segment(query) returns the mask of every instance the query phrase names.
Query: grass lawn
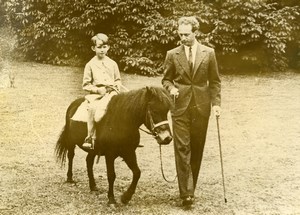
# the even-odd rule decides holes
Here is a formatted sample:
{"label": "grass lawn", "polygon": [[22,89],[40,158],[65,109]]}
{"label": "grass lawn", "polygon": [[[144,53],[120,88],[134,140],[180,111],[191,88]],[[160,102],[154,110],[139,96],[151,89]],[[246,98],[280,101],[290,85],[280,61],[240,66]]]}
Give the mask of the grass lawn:
{"label": "grass lawn", "polygon": [[[160,171],[159,148],[155,140],[149,135],[142,133],[141,141],[144,147],[136,150],[142,174],[135,195],[128,205],[120,205],[114,209],[107,206],[107,193],[108,187],[104,157],[94,168],[96,182],[101,191],[93,194],[89,190],[85,164],[85,153],[79,149],[75,150],[74,169],[74,178],[77,184],[66,184],[66,168],[62,168],[55,162],[54,147],[60,131],[64,123],[65,112],[71,101],[85,94],[81,88],[83,68],[53,66],[26,62],[12,62],[10,68],[15,74],[15,88],[0,88],[0,115],[1,119],[0,130],[0,214],[168,214],[300,214],[300,113],[300,74],[291,73],[254,76],[242,76],[230,75],[222,76],[222,106],[223,112],[220,121],[226,189],[228,204],[224,203],[216,125],[214,117],[210,120],[202,167],[199,178],[196,194],[196,203],[190,211],[182,210],[178,196],[177,182],[168,183],[163,180]],[[131,172],[120,158],[116,160],[115,194],[118,198],[131,182]],[[135,75],[121,74],[125,86],[130,90],[151,85],[160,86],[161,77],[150,78]],[[176,175],[172,142],[169,146],[163,146],[163,163],[166,175],[170,180]]]}

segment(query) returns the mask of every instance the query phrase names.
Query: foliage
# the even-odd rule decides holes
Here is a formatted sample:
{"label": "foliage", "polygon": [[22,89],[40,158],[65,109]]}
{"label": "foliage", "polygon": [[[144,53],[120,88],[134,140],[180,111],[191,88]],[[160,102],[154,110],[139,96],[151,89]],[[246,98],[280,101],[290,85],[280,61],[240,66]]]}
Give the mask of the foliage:
{"label": "foliage", "polygon": [[[287,56],[285,55],[287,44],[291,41],[296,41],[299,34],[295,34],[299,29],[299,25],[297,21],[299,18],[299,8],[296,4],[292,7],[287,6],[282,3],[252,0],[251,1],[231,0],[223,1],[208,1],[192,3],[188,10],[190,15],[195,14],[199,17],[202,28],[202,39],[215,47],[219,56],[221,69],[226,70],[249,70],[261,70],[282,71],[287,68]],[[182,5],[178,8],[184,8],[184,9],[177,14],[181,16],[185,14],[185,8]],[[183,5],[185,1],[180,1]]]}
{"label": "foliage", "polygon": [[3,27],[6,23],[7,19],[6,21],[5,5],[3,1],[1,0],[0,1],[0,27]]}
{"label": "foliage", "polygon": [[136,0],[108,0],[104,1],[90,0],[73,1],[69,0],[57,0],[53,1],[45,0],[21,0],[17,1],[11,0],[7,2],[7,8],[11,23],[18,36],[19,47],[22,52],[26,53],[26,57],[29,59],[47,63],[58,64],[74,64],[81,65],[89,59],[94,54],[91,50],[90,38],[95,34],[101,32],[108,34],[111,42],[110,56],[121,63],[127,72],[141,73],[147,75],[156,75],[164,56],[162,54],[164,45],[174,38],[168,37],[169,33],[169,27],[164,25],[165,21],[165,16],[170,13],[172,1],[167,1],[161,0],[157,1],[147,0],[142,1]]}
{"label": "foliage", "polygon": [[285,70],[288,65],[286,50],[287,45],[299,40],[299,12],[299,5],[298,1],[254,0],[247,1],[237,0],[211,0],[195,1],[173,0],[90,0],[73,1],[69,0],[8,0],[5,5],[6,10],[11,25],[18,37],[18,43],[20,51],[26,54],[27,59],[54,64],[63,64],[82,65],[94,54],[90,49],[90,39],[95,33],[102,32],[108,34],[111,40],[111,47],[109,55],[119,63],[121,70],[130,73],[137,73],[150,76],[162,73],[162,65],[166,51],[178,45],[178,39],[176,31],[177,19],[183,15],[195,15],[199,20],[201,27],[197,37],[203,43],[215,47],[219,60],[220,67],[223,71],[228,70],[237,72],[241,69],[269,70],[276,71]]}

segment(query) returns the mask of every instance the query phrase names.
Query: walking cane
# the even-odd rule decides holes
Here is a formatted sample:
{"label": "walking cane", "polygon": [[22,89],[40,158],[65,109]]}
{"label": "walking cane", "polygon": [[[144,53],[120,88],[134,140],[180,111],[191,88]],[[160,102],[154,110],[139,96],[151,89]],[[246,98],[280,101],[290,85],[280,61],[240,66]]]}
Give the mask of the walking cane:
{"label": "walking cane", "polygon": [[223,186],[224,198],[225,203],[227,203],[226,194],[225,186],[224,177],[224,173],[223,162],[222,155],[221,140],[220,136],[219,121],[219,116],[216,116],[217,125],[218,137],[219,148],[220,154],[221,167],[222,177]]}

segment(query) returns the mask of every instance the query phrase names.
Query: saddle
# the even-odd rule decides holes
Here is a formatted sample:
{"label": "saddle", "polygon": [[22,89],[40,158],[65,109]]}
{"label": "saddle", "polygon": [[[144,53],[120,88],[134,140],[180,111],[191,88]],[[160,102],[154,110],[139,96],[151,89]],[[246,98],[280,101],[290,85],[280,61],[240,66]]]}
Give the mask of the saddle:
{"label": "saddle", "polygon": [[80,104],[80,105],[71,119],[74,121],[85,122],[87,122],[88,117],[88,113],[89,103],[93,102],[96,106],[96,112],[95,110],[94,120],[95,122],[99,122],[105,113],[106,111],[107,106],[109,102],[112,97],[113,96],[117,94],[116,92],[111,92],[109,93],[108,93],[103,96],[95,94],[90,94],[85,96],[85,101]]}
{"label": "saddle", "polygon": [[86,99],[85,101],[81,103],[79,107],[77,109],[75,113],[72,117],[71,120],[76,121],[83,122],[87,122],[88,114],[87,107],[88,109],[88,102]]}

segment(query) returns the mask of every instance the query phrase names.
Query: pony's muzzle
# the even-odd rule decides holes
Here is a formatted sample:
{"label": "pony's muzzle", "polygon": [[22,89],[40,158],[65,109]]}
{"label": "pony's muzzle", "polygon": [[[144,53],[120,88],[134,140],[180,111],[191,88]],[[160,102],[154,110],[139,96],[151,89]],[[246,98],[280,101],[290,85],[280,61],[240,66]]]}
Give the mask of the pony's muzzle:
{"label": "pony's muzzle", "polygon": [[170,143],[172,141],[172,137],[168,120],[166,120],[153,125],[155,126],[154,127],[152,131],[153,134],[158,143],[158,144],[162,145],[166,145]]}
{"label": "pony's muzzle", "polygon": [[167,145],[172,141],[172,137],[170,131],[171,130],[166,130],[162,131],[158,133],[157,134],[155,137],[156,141],[157,139],[158,144],[163,145]]}

